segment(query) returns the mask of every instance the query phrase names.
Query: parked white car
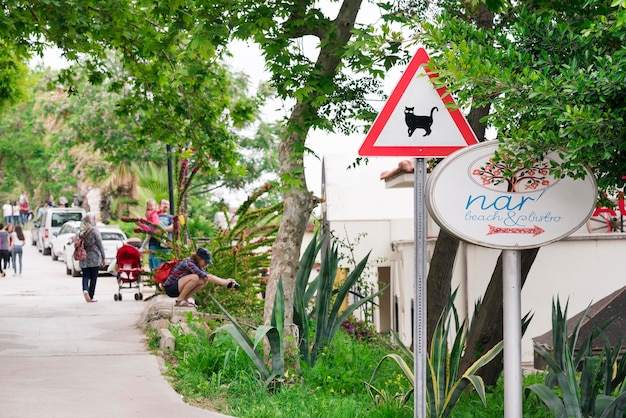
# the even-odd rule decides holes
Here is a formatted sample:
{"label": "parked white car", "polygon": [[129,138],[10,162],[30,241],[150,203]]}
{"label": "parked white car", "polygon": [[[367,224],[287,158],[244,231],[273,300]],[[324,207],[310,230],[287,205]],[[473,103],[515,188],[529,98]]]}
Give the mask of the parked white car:
{"label": "parked white car", "polygon": [[38,229],[36,245],[39,251],[43,253],[43,255],[51,255],[51,241],[54,237],[54,233],[59,231],[62,225],[69,221],[81,221],[85,214],[85,210],[81,208],[68,208],[55,207],[45,210],[39,222],[35,222],[34,227]]}
{"label": "parked white car", "polygon": [[54,238],[50,240],[50,244],[51,254],[52,260],[57,260],[64,257],[64,246],[67,244],[69,240],[73,240],[75,235],[80,231],[81,223],[80,221],[68,221],[60,228],[58,232],[53,233]]}
{"label": "parked white car", "polygon": [[[97,225],[98,230],[100,231],[105,252],[105,267],[100,266],[100,271],[106,271],[110,264],[114,262],[118,249],[127,241],[127,237],[123,231],[118,227],[112,227],[101,225]],[[73,259],[75,235],[65,243],[63,251],[63,257],[66,267],[66,274],[71,275],[74,277],[81,277],[81,271],[79,261]]]}

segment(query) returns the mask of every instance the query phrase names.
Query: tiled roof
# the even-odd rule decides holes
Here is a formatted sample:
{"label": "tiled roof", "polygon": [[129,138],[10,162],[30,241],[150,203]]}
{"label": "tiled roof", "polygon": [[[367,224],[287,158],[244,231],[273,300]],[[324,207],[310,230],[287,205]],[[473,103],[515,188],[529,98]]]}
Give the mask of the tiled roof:
{"label": "tiled roof", "polygon": [[384,171],[380,174],[380,179],[384,181],[388,181],[400,175],[404,174],[413,173],[414,171],[414,160],[403,160],[398,163],[398,165],[395,169]]}
{"label": "tiled roof", "polygon": [[[618,318],[605,330],[606,335],[613,346],[618,343],[622,343],[622,349],[625,345],[622,340],[623,336],[626,335],[626,322],[623,315],[626,311],[626,287],[622,287],[590,306],[586,313],[586,317],[582,318],[581,326],[575,349],[579,349],[582,341],[595,330],[595,325],[603,323],[614,317]],[[552,350],[552,344],[553,338],[551,329],[549,331],[539,336],[533,338],[533,341],[543,346],[548,350]],[[585,313],[585,309],[567,320],[568,338],[570,337],[576,325]],[[595,352],[601,350],[603,341],[599,336],[592,342],[592,348]],[[544,368],[543,360],[535,351],[535,368],[540,369]]]}

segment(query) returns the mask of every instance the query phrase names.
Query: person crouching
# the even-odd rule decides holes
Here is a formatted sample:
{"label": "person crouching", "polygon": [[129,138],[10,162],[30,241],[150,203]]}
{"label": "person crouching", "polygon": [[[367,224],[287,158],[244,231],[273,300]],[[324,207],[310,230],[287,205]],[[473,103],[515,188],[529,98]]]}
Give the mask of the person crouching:
{"label": "person crouching", "polygon": [[223,279],[217,276],[207,273],[204,268],[212,263],[211,254],[206,248],[199,248],[196,252],[189,257],[182,259],[175,265],[170,274],[163,284],[163,287],[167,295],[176,299],[175,306],[184,307],[197,307],[197,305],[188,300],[209,282],[227,287],[234,288],[236,284],[235,279]]}

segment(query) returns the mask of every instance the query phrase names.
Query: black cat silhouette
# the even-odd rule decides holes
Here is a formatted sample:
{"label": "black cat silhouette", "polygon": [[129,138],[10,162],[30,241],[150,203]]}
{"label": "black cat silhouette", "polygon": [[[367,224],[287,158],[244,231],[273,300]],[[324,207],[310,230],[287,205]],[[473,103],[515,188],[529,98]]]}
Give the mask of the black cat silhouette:
{"label": "black cat silhouette", "polygon": [[438,109],[437,107],[433,107],[430,112],[430,116],[423,116],[414,114],[414,107],[405,107],[405,122],[408,128],[408,136],[411,137],[413,133],[416,129],[424,129],[426,133],[422,136],[428,136],[432,132],[431,127],[433,123],[433,111]]}

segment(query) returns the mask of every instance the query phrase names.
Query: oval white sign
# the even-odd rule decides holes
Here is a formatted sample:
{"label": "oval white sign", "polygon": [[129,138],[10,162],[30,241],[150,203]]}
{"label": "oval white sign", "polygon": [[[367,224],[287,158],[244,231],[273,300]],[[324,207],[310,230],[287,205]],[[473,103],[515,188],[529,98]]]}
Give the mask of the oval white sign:
{"label": "oval white sign", "polygon": [[[512,167],[504,161],[494,162],[494,154],[500,142],[490,141],[465,148],[452,154],[441,162],[430,175],[425,188],[426,205],[431,216],[444,229],[463,240],[483,246],[500,249],[521,249],[538,247],[559,240],[578,230],[591,215],[596,205],[597,187],[592,173],[587,167],[585,179],[555,178],[550,175],[551,160],[560,163],[557,155],[549,155],[542,161],[537,162],[528,167]],[[506,171],[514,173],[510,178],[503,176]]]}

